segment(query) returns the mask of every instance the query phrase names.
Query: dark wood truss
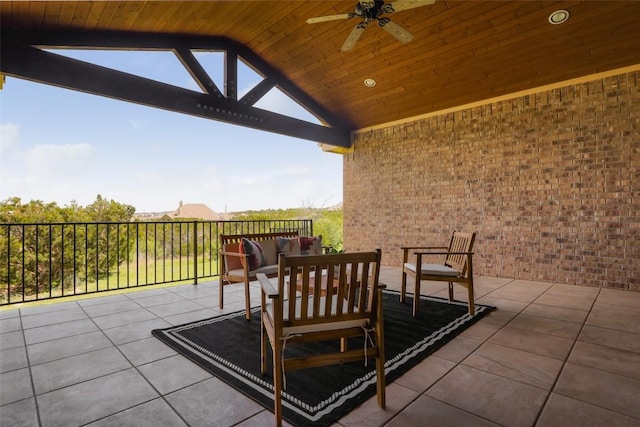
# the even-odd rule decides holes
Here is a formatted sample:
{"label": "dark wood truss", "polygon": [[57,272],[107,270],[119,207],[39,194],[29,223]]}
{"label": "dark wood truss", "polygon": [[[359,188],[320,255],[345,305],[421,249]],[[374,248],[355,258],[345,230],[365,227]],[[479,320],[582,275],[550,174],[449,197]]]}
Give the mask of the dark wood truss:
{"label": "dark wood truss", "polygon": [[[22,32],[2,30],[0,72],[10,76],[178,112],[341,147],[350,147],[352,126],[334,115],[297,87],[281,73],[244,46],[223,37],[200,37],[145,33],[100,31],[90,32],[56,31]],[[47,51],[42,48],[154,50],[173,51],[189,73],[199,85],[202,93],[70,58]],[[261,109],[254,106],[273,87],[278,88],[317,118],[323,124],[317,124]],[[193,50],[221,51],[225,53],[224,88],[218,88],[193,54]],[[262,75],[264,79],[238,100],[238,57]]]}

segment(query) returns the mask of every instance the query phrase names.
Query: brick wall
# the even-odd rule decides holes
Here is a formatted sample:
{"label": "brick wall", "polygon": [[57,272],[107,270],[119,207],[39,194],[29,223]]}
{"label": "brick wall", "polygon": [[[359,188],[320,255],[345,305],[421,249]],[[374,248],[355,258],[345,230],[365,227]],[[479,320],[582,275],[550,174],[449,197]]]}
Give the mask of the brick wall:
{"label": "brick wall", "polygon": [[383,264],[401,266],[401,244],[447,244],[452,230],[477,231],[474,265],[475,274],[563,283],[640,290],[640,71],[565,87],[358,134],[353,153],[344,155],[344,246],[350,250],[383,248]]}

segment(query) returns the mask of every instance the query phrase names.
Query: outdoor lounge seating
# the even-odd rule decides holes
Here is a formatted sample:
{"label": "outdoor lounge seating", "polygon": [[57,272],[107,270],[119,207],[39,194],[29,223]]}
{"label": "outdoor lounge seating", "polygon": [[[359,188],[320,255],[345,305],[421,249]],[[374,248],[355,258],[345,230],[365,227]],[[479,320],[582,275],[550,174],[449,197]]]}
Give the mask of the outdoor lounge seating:
{"label": "outdoor lounge seating", "polygon": [[300,237],[298,231],[282,231],[280,232],[250,234],[220,235],[220,246],[222,250],[219,257],[220,284],[219,293],[219,307],[224,308],[224,286],[236,283],[244,283],[245,297],[245,318],[250,321],[250,282],[254,280],[259,272],[269,277],[276,277],[278,272],[277,259],[279,252],[296,255],[307,254],[322,254],[322,236],[308,237]]}
{"label": "outdoor lounge seating", "polygon": [[[453,302],[453,284],[457,283],[466,287],[468,292],[469,315],[473,316],[475,312],[474,303],[472,252],[476,234],[454,231],[448,247],[423,246],[419,247],[402,247],[403,253],[403,261],[401,291],[400,300],[404,303],[408,276],[414,279],[414,296],[420,295],[421,281],[426,280],[449,282],[449,300]],[[423,258],[429,256],[445,256],[444,262],[440,264],[423,263]],[[413,302],[413,315],[417,317],[419,310],[419,299],[414,297]],[[415,257],[415,262],[410,262],[409,256],[411,252]]]}
{"label": "outdoor lounge seating", "polygon": [[[273,283],[266,275],[258,273],[261,289],[261,373],[267,373],[267,343],[271,345],[273,362],[274,393],[274,409],[277,425],[281,425],[282,417],[281,392],[286,385],[285,376],[287,371],[332,365],[358,360],[364,361],[368,358],[376,358],[377,402],[380,407],[385,408],[384,339],[382,312],[382,293],[378,283],[381,251],[362,252],[313,256],[293,256],[279,255],[277,282]],[[312,354],[296,358],[288,358],[285,350],[289,345],[330,340],[340,340],[340,350],[335,353]],[[365,347],[360,344],[349,350],[346,339],[357,336],[365,338]],[[322,280],[327,290],[326,294],[312,291],[323,287]]]}

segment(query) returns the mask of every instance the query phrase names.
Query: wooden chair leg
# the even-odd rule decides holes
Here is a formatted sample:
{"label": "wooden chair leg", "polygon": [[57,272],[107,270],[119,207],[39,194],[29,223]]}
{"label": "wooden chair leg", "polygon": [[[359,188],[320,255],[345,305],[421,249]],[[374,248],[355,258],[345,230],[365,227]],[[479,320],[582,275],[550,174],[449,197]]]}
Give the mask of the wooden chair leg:
{"label": "wooden chair leg", "polygon": [[245,316],[246,320],[250,320],[251,318],[251,311],[250,290],[250,285],[248,281],[245,281]]}
{"label": "wooden chair leg", "polygon": [[407,277],[407,273],[404,271],[403,270],[402,275],[401,289],[400,296],[400,302],[403,303],[405,302],[406,288]]}
{"label": "wooden chair leg", "polygon": [[219,282],[219,308],[222,309],[223,307],[224,293],[223,288],[224,290],[224,281],[221,279]]}
{"label": "wooden chair leg", "polygon": [[268,339],[266,331],[261,320],[261,366],[261,374],[265,374],[266,372],[267,356],[267,339]]}
{"label": "wooden chair leg", "polygon": [[380,302],[377,309],[377,316],[375,328],[376,334],[376,344],[378,348],[378,352],[376,360],[377,382],[377,401],[380,408],[385,409],[386,405],[385,370],[384,366],[385,360],[384,327],[382,303],[382,291],[378,289],[378,297]]}
{"label": "wooden chair leg", "polygon": [[421,283],[420,276],[416,273],[415,280],[414,290],[413,309],[413,316],[417,318],[419,311],[419,307],[421,287]]}
{"label": "wooden chair leg", "polygon": [[449,301],[453,301],[454,299],[454,294],[453,283],[451,282],[448,283]]}
{"label": "wooden chair leg", "polygon": [[[273,355],[273,367],[274,389],[274,413],[276,426],[281,427],[282,425],[282,407],[281,396],[283,379],[282,364],[281,366],[282,361],[281,344],[275,343],[272,345]],[[276,336],[275,340],[277,340]]]}
{"label": "wooden chair leg", "polygon": [[474,291],[473,284],[472,280],[467,286],[468,290],[469,311],[469,316],[474,316],[475,312]]}

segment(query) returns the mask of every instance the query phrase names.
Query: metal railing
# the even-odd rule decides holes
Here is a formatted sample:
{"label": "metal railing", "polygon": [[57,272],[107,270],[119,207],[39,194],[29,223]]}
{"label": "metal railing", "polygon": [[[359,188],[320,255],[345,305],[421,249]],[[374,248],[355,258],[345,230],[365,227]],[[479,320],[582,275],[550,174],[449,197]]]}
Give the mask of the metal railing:
{"label": "metal railing", "polygon": [[306,220],[213,221],[180,221],[109,223],[62,223],[0,224],[0,305],[4,305],[172,282],[192,282],[197,284],[198,279],[219,277],[218,267],[219,235],[224,234],[248,234],[296,230],[302,235],[313,235],[313,221]]}

